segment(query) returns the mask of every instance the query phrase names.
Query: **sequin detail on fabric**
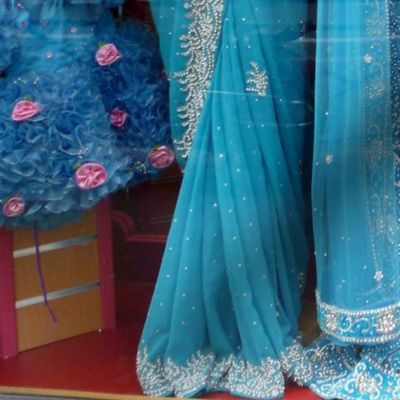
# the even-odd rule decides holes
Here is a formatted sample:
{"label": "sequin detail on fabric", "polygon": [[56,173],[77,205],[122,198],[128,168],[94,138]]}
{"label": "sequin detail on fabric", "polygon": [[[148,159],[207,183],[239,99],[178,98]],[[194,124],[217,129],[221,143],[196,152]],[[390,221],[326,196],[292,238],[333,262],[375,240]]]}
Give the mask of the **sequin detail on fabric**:
{"label": "sequin detail on fabric", "polygon": [[215,64],[215,56],[222,25],[222,16],[224,8],[224,0],[216,0],[212,1],[204,0],[193,0],[185,3],[184,7],[188,10],[188,18],[192,21],[188,29],[188,33],[181,36],[181,47],[183,50],[183,55],[188,58],[187,64],[185,70],[174,74],[174,76],[182,86],[181,89],[186,95],[185,105],[178,108],[178,114],[182,121],[182,126],[186,129],[181,139],[175,139],[175,144],[177,151],[181,152],[182,159],[188,158],[199,119],[214,70]]}
{"label": "sequin detail on fabric", "polygon": [[378,287],[387,287],[390,279],[381,272],[385,266],[395,265],[398,256],[395,247],[399,229],[396,219],[396,207],[393,200],[394,174],[393,166],[394,162],[392,139],[387,133],[392,131],[392,118],[390,86],[395,83],[390,75],[390,37],[389,28],[390,16],[388,3],[383,6],[378,4],[377,0],[366,0],[364,7],[365,31],[368,38],[363,44],[365,53],[362,64],[362,70],[364,83],[362,128],[365,133],[362,145],[362,159],[364,182],[367,195],[366,199],[368,230],[372,258],[371,271]]}
{"label": "sequin detail on fabric", "polygon": [[263,71],[260,67],[256,62],[250,62],[251,69],[248,73],[248,78],[246,82],[247,86],[246,87],[246,92],[253,93],[259,96],[264,97],[266,96],[268,91],[269,83],[268,77],[266,71]]}

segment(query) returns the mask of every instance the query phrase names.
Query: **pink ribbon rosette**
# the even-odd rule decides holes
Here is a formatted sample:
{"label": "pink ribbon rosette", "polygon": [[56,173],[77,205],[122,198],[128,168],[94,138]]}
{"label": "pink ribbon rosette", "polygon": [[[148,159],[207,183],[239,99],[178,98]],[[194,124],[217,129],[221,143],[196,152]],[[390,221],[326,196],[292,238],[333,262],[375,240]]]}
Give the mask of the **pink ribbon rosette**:
{"label": "pink ribbon rosette", "polygon": [[12,113],[12,119],[15,121],[22,121],[27,120],[33,117],[39,113],[41,109],[41,107],[39,103],[33,102],[29,100],[23,100],[18,102],[17,102],[14,107]]}
{"label": "pink ribbon rosette", "polygon": [[164,169],[168,167],[173,163],[175,159],[175,155],[173,151],[169,148],[166,146],[160,146],[153,149],[152,150],[149,154],[148,159],[150,165],[157,169]]}
{"label": "pink ribbon rosette", "polygon": [[125,124],[127,117],[127,113],[124,111],[118,108],[115,108],[111,111],[110,116],[110,120],[112,125],[116,127],[120,128]]}
{"label": "pink ribbon rosette", "polygon": [[25,204],[21,197],[16,196],[11,198],[3,205],[3,214],[8,217],[15,217],[20,215],[24,213],[25,209]]}
{"label": "pink ribbon rosette", "polygon": [[96,59],[97,63],[101,66],[107,66],[112,64],[122,58],[122,55],[118,50],[114,44],[111,43],[107,44],[101,45],[96,54]]}
{"label": "pink ribbon rosette", "polygon": [[86,163],[78,168],[75,173],[75,181],[78,187],[84,190],[88,190],[96,188],[102,185],[107,180],[108,176],[107,172],[104,167],[100,164],[96,163]]}

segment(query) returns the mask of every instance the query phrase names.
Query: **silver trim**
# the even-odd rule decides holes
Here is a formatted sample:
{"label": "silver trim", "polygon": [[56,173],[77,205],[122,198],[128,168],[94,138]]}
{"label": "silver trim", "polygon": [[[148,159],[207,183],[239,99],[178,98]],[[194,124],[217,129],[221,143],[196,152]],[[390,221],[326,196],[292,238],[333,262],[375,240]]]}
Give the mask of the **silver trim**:
{"label": "silver trim", "polygon": [[[48,301],[70,296],[77,294],[86,292],[100,287],[100,282],[95,282],[97,283],[92,283],[73,287],[53,292],[47,293]],[[29,298],[20,300],[15,303],[17,309],[28,307],[34,305],[43,303],[43,295],[33,297]]]}
{"label": "silver trim", "polygon": [[[96,239],[98,235],[87,235],[69,239],[49,243],[39,246],[40,253],[42,253],[57,250],[87,243]],[[20,249],[13,252],[14,259],[29,256],[34,255],[36,251],[35,247],[30,247],[28,248]]]}

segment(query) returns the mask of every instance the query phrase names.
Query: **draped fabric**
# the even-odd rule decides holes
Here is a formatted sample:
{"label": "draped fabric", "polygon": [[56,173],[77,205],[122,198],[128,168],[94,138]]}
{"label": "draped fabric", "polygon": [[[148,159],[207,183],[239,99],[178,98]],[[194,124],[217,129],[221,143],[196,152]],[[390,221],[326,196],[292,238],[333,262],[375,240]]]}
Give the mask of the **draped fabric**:
{"label": "draped fabric", "polygon": [[160,36],[161,50],[170,82],[170,109],[173,137],[185,173],[157,283],[138,351],[137,371],[144,393],[157,396],[194,396],[205,391],[226,391],[241,396],[257,398],[272,398],[284,395],[284,373],[303,384],[310,379],[311,369],[297,340],[301,293],[308,256],[304,219],[305,211],[301,180],[305,136],[310,122],[305,101],[305,51],[301,40],[306,12],[305,1],[249,0],[245,1],[221,0],[203,1],[152,0],[151,4],[155,22]]}
{"label": "draped fabric", "polygon": [[315,139],[313,177],[313,214],[318,275],[317,299],[319,324],[326,335],[310,347],[309,354],[315,365],[316,376],[312,388],[325,398],[368,399],[389,399],[398,398],[400,378],[394,373],[398,368],[399,343],[391,342],[400,336],[399,193],[399,38],[399,0],[373,0],[357,1],[323,0],[318,2]]}

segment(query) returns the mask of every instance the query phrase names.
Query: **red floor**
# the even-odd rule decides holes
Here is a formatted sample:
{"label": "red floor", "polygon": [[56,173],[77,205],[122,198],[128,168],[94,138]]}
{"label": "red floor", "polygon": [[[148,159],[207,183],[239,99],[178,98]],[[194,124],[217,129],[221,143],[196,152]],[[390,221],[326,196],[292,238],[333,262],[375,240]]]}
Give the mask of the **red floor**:
{"label": "red floor", "polygon": [[[113,394],[141,394],[135,374],[135,344],[139,338],[140,327],[121,327],[113,330],[88,334],[22,353],[17,357],[6,360],[0,360],[0,386],[8,386],[83,391]],[[305,389],[292,387],[288,389],[285,399],[290,400],[314,400],[318,398]],[[209,398],[220,399],[233,399],[234,397],[223,394],[212,394]]]}

